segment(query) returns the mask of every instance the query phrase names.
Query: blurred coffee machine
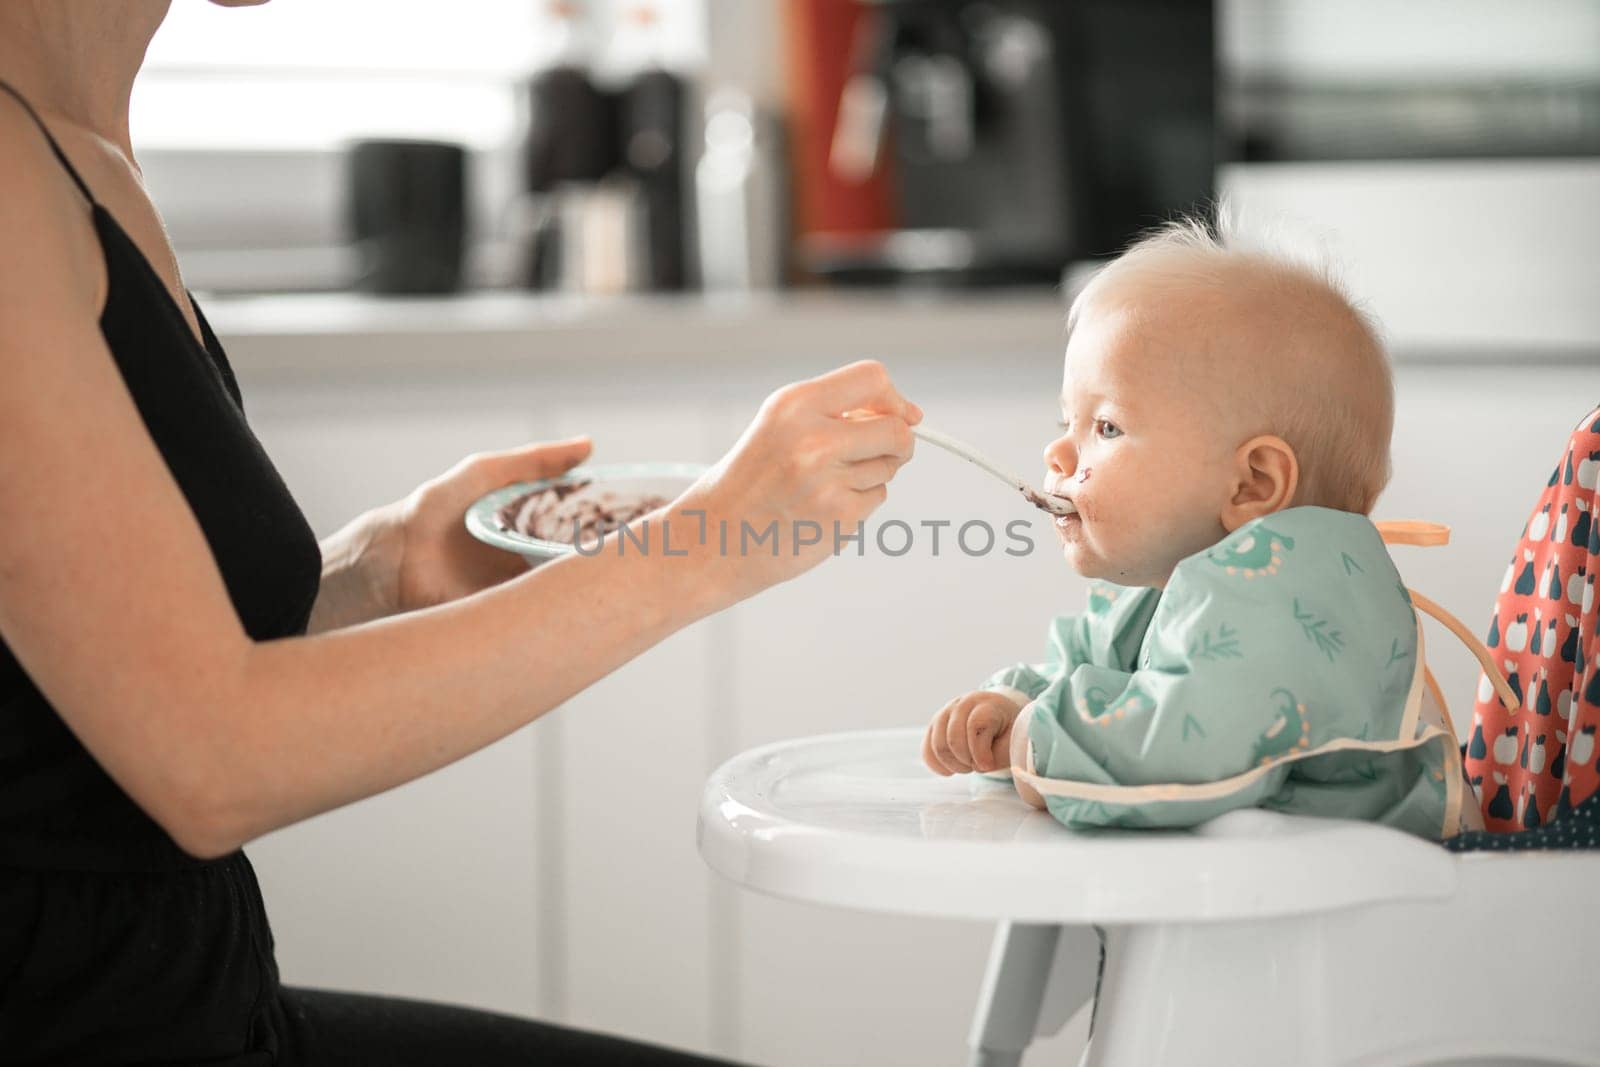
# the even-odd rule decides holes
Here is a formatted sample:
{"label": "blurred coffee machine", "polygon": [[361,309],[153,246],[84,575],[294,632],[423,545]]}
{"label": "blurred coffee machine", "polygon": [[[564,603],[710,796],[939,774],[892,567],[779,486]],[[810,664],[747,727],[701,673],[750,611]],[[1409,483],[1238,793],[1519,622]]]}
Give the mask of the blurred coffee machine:
{"label": "blurred coffee machine", "polygon": [[[523,155],[523,194],[517,226],[525,247],[522,280],[525,287],[594,295],[610,295],[641,290],[678,290],[686,285],[686,249],[683,174],[687,87],[683,75],[664,66],[659,9],[655,0],[596,5],[566,0],[546,0],[545,32],[554,42],[545,66],[528,86],[529,120]],[[613,16],[609,37],[612,61],[604,79],[596,70],[597,7]]]}
{"label": "blurred coffee machine", "polygon": [[800,240],[801,264],[813,272],[842,281],[934,280],[959,284],[1055,281],[1069,261],[1114,254],[1139,231],[1212,198],[1216,158],[1215,139],[1213,3],[1209,0],[879,0],[857,23],[851,73],[842,87],[829,162],[835,177],[861,182],[887,169],[897,217],[895,227],[877,234],[809,233]]}

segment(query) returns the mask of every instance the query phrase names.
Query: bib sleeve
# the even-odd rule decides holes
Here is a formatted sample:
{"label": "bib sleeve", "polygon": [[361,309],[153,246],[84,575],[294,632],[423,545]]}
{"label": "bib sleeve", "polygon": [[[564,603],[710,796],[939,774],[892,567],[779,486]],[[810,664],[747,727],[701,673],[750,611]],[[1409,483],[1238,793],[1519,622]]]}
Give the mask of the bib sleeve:
{"label": "bib sleeve", "polygon": [[1049,626],[1046,660],[1036,663],[1019,663],[992,674],[983,686],[986,691],[1003,693],[1025,706],[1042,695],[1049,687],[1081,665],[1096,662],[1109,663],[1132,662],[1160,595],[1157,589],[1120,587],[1101,582],[1090,586],[1086,611],[1082,615],[1056,617]]}

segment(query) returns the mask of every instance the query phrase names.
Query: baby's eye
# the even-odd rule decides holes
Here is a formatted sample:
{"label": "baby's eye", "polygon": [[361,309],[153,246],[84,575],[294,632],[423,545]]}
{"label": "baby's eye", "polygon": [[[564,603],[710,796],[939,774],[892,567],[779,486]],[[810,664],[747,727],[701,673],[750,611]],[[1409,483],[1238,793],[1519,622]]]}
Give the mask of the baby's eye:
{"label": "baby's eye", "polygon": [[1097,421],[1096,428],[1100,436],[1105,439],[1114,439],[1122,435],[1121,429],[1107,420],[1102,419]]}

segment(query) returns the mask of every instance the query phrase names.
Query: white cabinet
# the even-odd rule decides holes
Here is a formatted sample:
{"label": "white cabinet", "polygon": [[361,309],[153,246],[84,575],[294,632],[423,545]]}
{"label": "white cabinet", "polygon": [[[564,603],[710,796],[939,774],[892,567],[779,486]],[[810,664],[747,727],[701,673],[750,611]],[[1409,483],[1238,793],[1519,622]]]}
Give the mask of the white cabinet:
{"label": "white cabinet", "polygon": [[[265,837],[247,848],[261,880],[284,982],[469,1003],[496,1010],[526,1012],[542,998],[540,937],[546,907],[537,890],[548,857],[547,830],[538,820],[535,738],[527,729],[413,783]],[[254,427],[320,536],[329,533],[362,509],[396,499],[475,449],[510,446],[527,439],[531,418],[522,411],[380,388],[353,395],[306,389],[247,390],[247,409]]]}
{"label": "white cabinet", "polygon": [[[546,952],[562,961],[562,972],[543,1013],[573,1025],[686,1048],[710,1048],[714,1012],[710,893],[712,876],[695,851],[695,817],[701,787],[709,770],[710,692],[723,658],[711,628],[703,623],[680,632],[565,703],[531,728],[539,734],[551,729],[560,741],[547,752],[559,755],[541,765],[541,802],[556,834],[550,859],[559,875],[549,881]],[[704,415],[692,407],[637,399],[600,405],[577,397],[559,416],[559,436],[588,432],[596,441],[595,463],[652,460],[711,462]],[[530,640],[584,641],[553,616],[530,625]]]}

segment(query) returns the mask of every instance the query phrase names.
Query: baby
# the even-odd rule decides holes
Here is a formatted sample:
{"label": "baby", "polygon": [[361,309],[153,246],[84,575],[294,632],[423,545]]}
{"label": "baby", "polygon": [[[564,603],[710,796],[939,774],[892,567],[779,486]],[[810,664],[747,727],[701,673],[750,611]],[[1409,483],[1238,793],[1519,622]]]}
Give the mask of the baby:
{"label": "baby", "polygon": [[1061,398],[1061,433],[1045,448],[1045,490],[1071,498],[1077,513],[1054,521],[1065,558],[1092,583],[1086,613],[1053,621],[1048,662],[1005,669],[937,712],[924,738],[923,759],[937,773],[1012,771],[1019,793],[1069,826],[1189,826],[1239,806],[1375,820],[1433,838],[1453,835],[1466,816],[1455,740],[1417,716],[1423,684],[1418,625],[1408,593],[1368,512],[1388,480],[1394,401],[1388,358],[1373,326],[1324,270],[1237,243],[1224,219],[1214,233],[1200,221],[1175,222],[1140,241],[1098,274],[1071,307]]}

